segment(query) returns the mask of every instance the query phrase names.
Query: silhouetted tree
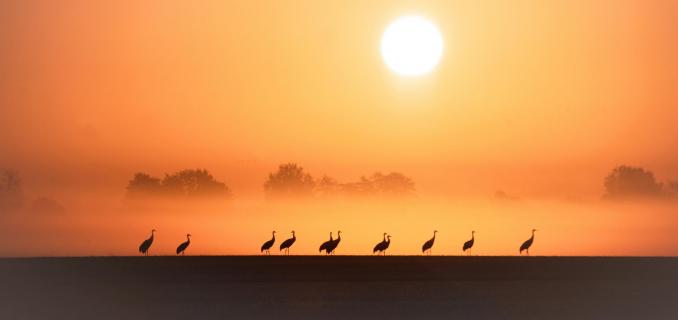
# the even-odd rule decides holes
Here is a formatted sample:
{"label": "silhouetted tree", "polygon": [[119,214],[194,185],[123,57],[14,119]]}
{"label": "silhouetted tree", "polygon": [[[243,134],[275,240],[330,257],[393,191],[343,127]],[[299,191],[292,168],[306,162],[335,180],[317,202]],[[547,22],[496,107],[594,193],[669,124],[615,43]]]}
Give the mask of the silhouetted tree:
{"label": "silhouetted tree", "polygon": [[658,197],[662,195],[662,185],[655,180],[654,174],[639,167],[623,166],[618,166],[605,179],[604,184],[606,191],[605,198],[612,199],[637,198],[640,197]]}
{"label": "silhouetted tree", "polygon": [[7,170],[0,174],[0,209],[4,209],[7,210],[12,209],[16,209],[20,208],[23,204],[23,191],[19,174],[13,171]]}
{"label": "silhouetted tree", "polygon": [[225,184],[214,179],[212,175],[205,169],[198,169],[194,170],[189,169],[183,170],[170,175],[166,175],[161,182],[163,191],[169,195],[193,197],[202,196],[210,196],[229,195],[230,191]]}
{"label": "silhouetted tree", "polygon": [[153,177],[145,173],[136,173],[131,181],[130,179],[127,188],[127,197],[154,196],[160,195],[161,191],[161,179]]}
{"label": "silhouetted tree", "polygon": [[185,169],[172,174],[166,174],[163,179],[156,178],[144,173],[137,173],[132,180],[129,181],[127,188],[127,197],[134,198],[152,196],[160,196],[174,198],[189,198],[219,196],[230,196],[230,190],[224,183],[217,181],[206,169]]}
{"label": "silhouetted tree", "polygon": [[311,175],[304,172],[304,169],[299,165],[292,163],[285,164],[281,164],[276,172],[270,174],[267,180],[264,184],[264,188],[267,196],[274,197],[284,197],[311,196],[315,185],[314,181]]}
{"label": "silhouetted tree", "polygon": [[413,195],[415,188],[414,182],[411,179],[400,173],[394,172],[385,175],[379,172],[374,173],[370,180],[371,180],[375,190],[381,195],[388,196],[395,196],[400,197]]}
{"label": "silhouetted tree", "polygon": [[364,176],[361,176],[359,181],[355,182],[351,182],[342,184],[342,191],[344,195],[352,197],[366,197],[373,196],[378,192],[376,192],[374,184],[372,180]]}
{"label": "silhouetted tree", "polygon": [[338,181],[328,176],[324,175],[321,179],[316,182],[316,194],[320,196],[335,196],[340,194],[342,186]]}
{"label": "silhouetted tree", "polygon": [[400,173],[394,172],[386,174],[379,172],[377,172],[368,177],[362,176],[359,181],[346,183],[342,185],[342,190],[345,195],[350,196],[369,197],[373,196],[394,197],[405,197],[414,195],[415,185],[412,179]]}

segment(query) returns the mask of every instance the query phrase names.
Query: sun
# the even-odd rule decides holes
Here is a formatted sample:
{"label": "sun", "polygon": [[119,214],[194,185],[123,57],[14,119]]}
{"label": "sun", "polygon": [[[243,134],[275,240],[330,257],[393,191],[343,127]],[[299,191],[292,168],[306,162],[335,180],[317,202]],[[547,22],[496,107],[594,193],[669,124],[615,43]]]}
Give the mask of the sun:
{"label": "sun", "polygon": [[432,71],[438,64],[443,52],[443,42],[441,34],[435,25],[424,18],[417,16],[405,16],[399,18],[390,24],[384,32],[381,41],[381,53],[385,63],[391,70],[401,75],[408,76],[417,76],[426,74]]}

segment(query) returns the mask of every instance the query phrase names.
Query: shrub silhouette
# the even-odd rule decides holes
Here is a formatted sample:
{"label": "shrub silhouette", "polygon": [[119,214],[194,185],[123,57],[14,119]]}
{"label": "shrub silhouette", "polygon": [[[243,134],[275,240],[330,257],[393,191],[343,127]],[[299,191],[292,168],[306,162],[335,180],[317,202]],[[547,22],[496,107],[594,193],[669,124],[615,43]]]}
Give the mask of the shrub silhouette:
{"label": "shrub silhouette", "polygon": [[647,197],[659,197],[663,195],[662,188],[662,184],[657,182],[653,173],[642,168],[621,165],[617,167],[605,178],[604,183],[606,192],[604,197],[608,199],[618,199]]}
{"label": "shrub silhouette", "polygon": [[405,197],[414,195],[415,185],[411,178],[397,172],[385,174],[377,172],[369,176],[362,176],[359,180],[354,182],[340,183],[335,179],[325,175],[317,181],[299,165],[292,163],[280,164],[276,173],[271,173],[264,185],[267,196],[272,197],[292,197],[296,196],[309,197],[313,195],[323,197],[343,196],[352,197]]}
{"label": "shrub silhouette", "polygon": [[272,197],[303,197],[312,196],[315,184],[311,174],[305,173],[303,167],[300,166],[294,163],[288,163],[286,164],[281,164],[276,172],[269,174],[268,178],[264,184],[264,188],[267,196]]}
{"label": "shrub silhouette", "polygon": [[161,183],[163,191],[168,194],[174,196],[182,196],[193,197],[226,195],[230,193],[225,184],[214,179],[212,175],[207,170],[201,169],[192,170],[186,169],[164,177]]}
{"label": "shrub silhouette", "polygon": [[224,183],[217,181],[206,169],[185,169],[172,174],[166,174],[162,180],[144,173],[136,173],[131,181],[130,180],[126,188],[128,198],[141,198],[151,196],[157,196],[171,198],[194,198],[205,197],[230,196],[230,190]]}
{"label": "shrub silhouette", "polygon": [[131,181],[130,179],[127,188],[127,197],[137,197],[153,195],[159,195],[161,192],[161,180],[157,178],[151,176],[145,173],[136,173]]}

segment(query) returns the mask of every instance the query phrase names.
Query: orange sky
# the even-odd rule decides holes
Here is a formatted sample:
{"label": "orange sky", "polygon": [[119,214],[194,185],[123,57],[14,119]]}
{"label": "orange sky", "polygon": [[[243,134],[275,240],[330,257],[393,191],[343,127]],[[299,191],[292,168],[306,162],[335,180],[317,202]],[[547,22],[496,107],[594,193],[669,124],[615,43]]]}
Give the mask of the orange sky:
{"label": "orange sky", "polygon": [[[559,200],[572,197],[595,201],[602,193],[602,178],[617,164],[639,165],[652,170],[660,180],[678,179],[678,58],[678,4],[674,1],[397,1],[249,1],[241,3],[171,1],[28,1],[0,2],[0,167],[20,171],[28,196],[45,195],[59,199],[68,208],[92,208],[115,215],[115,209],[102,209],[86,201],[95,195],[117,204],[127,180],[138,170],[157,175],[187,167],[205,167],[230,186],[240,199],[261,197],[264,176],[282,162],[297,161],[316,176],[328,174],[345,182],[378,170],[403,172],[415,179],[419,196],[485,198],[500,189],[518,197]],[[417,78],[400,78],[386,68],[379,53],[379,39],[387,24],[403,14],[419,14],[432,20],[444,35],[445,49],[440,65],[432,74]],[[68,253],[23,247],[9,252]],[[150,222],[129,237],[143,238]],[[262,226],[260,239],[276,226]],[[601,254],[590,248],[569,253]],[[86,247],[77,253],[106,253]],[[525,226],[516,238],[522,239],[531,226]],[[244,251],[220,248],[219,253]],[[122,249],[111,246],[111,252],[124,253]],[[548,252],[564,252],[560,246]],[[657,253],[678,254],[668,249]]]}

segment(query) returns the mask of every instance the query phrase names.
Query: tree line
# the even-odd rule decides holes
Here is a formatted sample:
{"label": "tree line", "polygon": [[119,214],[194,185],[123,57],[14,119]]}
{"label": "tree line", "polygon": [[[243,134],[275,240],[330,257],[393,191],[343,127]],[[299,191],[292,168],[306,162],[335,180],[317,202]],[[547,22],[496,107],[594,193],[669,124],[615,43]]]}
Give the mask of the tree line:
{"label": "tree line", "polygon": [[10,170],[5,170],[0,173],[0,213],[3,212],[15,211],[26,208],[31,212],[44,213],[60,213],[65,211],[65,209],[60,203],[53,199],[44,196],[40,196],[28,202],[26,206],[26,197],[23,190],[22,180],[17,172]]}
{"label": "tree line", "polygon": [[[267,198],[296,198],[361,197],[365,198],[386,197],[410,197],[415,195],[415,184],[412,179],[401,173],[396,172],[384,173],[378,172],[361,177],[356,181],[340,182],[330,176],[324,175],[316,179],[301,166],[294,163],[280,164],[274,172],[270,172],[262,185]],[[230,198],[233,192],[225,183],[217,180],[205,169],[185,169],[158,178],[142,172],[134,174],[126,187],[126,198],[131,199],[150,197],[160,197],[176,199],[207,198]],[[655,177],[654,173],[641,167],[622,165],[613,169],[603,180],[604,192],[603,199],[610,200],[645,199],[669,199],[678,200],[678,180],[659,182]],[[57,200],[42,196],[26,201],[21,178],[17,172],[10,170],[0,171],[0,211],[10,211],[24,208],[38,212],[61,212],[65,209]]]}
{"label": "tree line", "polygon": [[398,172],[392,172],[385,174],[380,172],[376,172],[370,175],[360,177],[358,181],[342,183],[324,174],[320,179],[315,179],[300,166],[294,163],[280,164],[276,172],[270,173],[264,184],[264,189],[267,196],[273,198],[296,197],[332,197],[336,196],[359,197],[409,197],[414,195],[415,189],[415,184],[412,179]]}

